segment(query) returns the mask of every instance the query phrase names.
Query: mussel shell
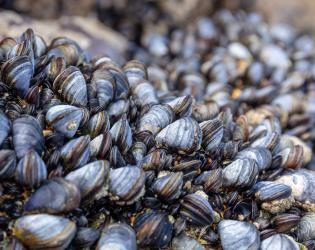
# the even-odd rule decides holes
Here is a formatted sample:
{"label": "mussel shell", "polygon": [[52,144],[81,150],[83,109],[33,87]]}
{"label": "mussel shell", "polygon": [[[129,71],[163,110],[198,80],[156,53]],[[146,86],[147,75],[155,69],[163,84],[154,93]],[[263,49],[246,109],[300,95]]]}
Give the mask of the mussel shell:
{"label": "mussel shell", "polygon": [[26,185],[32,188],[34,187],[38,187],[47,177],[47,170],[46,166],[44,162],[37,153],[37,152],[33,150],[29,150],[25,155],[23,158],[21,158],[17,165],[15,172],[15,178],[17,182],[23,185]]}
{"label": "mussel shell", "polygon": [[145,81],[139,83],[132,88],[132,92],[133,96],[135,96],[139,102],[141,106],[142,107],[148,105],[150,106],[158,104],[159,102],[155,88],[149,82]]}
{"label": "mussel shell", "polygon": [[110,125],[109,117],[107,113],[105,111],[101,111],[91,117],[86,126],[86,130],[89,135],[90,135],[92,139],[99,135],[108,131],[109,131]]}
{"label": "mussel shell", "polygon": [[74,246],[75,246],[81,249],[90,247],[98,240],[100,236],[100,232],[98,230],[91,228],[85,227],[82,227],[78,228],[76,235],[73,241]]}
{"label": "mussel shell", "polygon": [[165,175],[157,178],[153,184],[152,183],[152,188],[154,191],[159,197],[161,199],[166,202],[171,202],[177,199],[181,194],[183,183],[183,173],[179,172],[175,173],[168,173]]}
{"label": "mussel shell", "polygon": [[135,231],[136,229],[137,240],[140,246],[145,247],[149,247],[162,248],[167,246],[171,240],[173,230],[173,226],[170,222],[167,215],[163,213],[155,211],[149,211],[142,214],[137,217],[134,225]]}
{"label": "mussel shell", "polygon": [[5,114],[0,111],[0,148],[3,142],[7,137],[11,129],[11,125],[9,120],[6,116]]}
{"label": "mussel shell", "polygon": [[75,134],[79,127],[84,115],[84,113],[82,109],[74,106],[68,105],[58,105],[51,107],[48,111],[46,115],[46,120],[48,124],[54,128],[54,130],[64,135],[69,138],[72,138]]}
{"label": "mussel shell", "polygon": [[241,249],[243,250],[248,249],[259,249],[260,243],[260,236],[258,231],[254,225],[247,222],[244,222],[232,220],[222,220],[218,226],[218,230],[220,237],[222,246],[224,250],[228,250]]}
{"label": "mussel shell", "polygon": [[144,195],[145,189],[145,174],[143,170],[137,167],[128,166],[130,167],[123,167],[111,170],[109,177],[109,191],[111,195],[111,199],[119,205],[123,205],[127,204],[128,205],[133,203],[140,199]]}
{"label": "mussel shell", "polygon": [[238,159],[242,159],[249,158],[255,160],[256,163],[259,168],[260,171],[262,171],[269,168],[271,165],[272,160],[272,156],[271,152],[267,149],[262,147],[258,147],[254,148],[247,148],[239,152],[238,153],[235,158]]}
{"label": "mussel shell", "polygon": [[115,145],[111,148],[109,156],[110,165],[114,168],[118,168],[126,166],[126,162],[124,158],[120,152],[120,151],[116,145]]}
{"label": "mussel shell", "polygon": [[111,123],[112,123],[120,119],[124,114],[128,114],[131,105],[129,99],[125,100],[126,99],[121,99],[114,102],[111,102],[108,107],[107,110]]}
{"label": "mussel shell", "polygon": [[173,238],[171,245],[171,249],[174,250],[181,250],[185,249],[194,250],[205,250],[205,247],[199,243],[196,239],[189,237],[183,233],[178,236]]}
{"label": "mussel shell", "polygon": [[56,214],[66,212],[68,212],[80,206],[81,196],[80,191],[76,185],[71,182],[66,180],[62,178],[56,178],[48,181],[33,193],[25,204],[24,209],[27,212],[34,212]]}
{"label": "mussel shell", "polygon": [[112,140],[110,132],[105,132],[107,133],[101,134],[96,137],[90,142],[91,158],[96,157],[94,158],[100,159],[104,159],[106,155],[107,155],[111,148],[112,142]]}
{"label": "mussel shell", "polygon": [[296,146],[285,148],[277,155],[280,156],[282,160],[281,165],[283,168],[292,169],[296,169],[300,168],[303,164],[303,147],[300,145],[294,145]]}
{"label": "mussel shell", "polygon": [[223,182],[222,169],[220,168],[212,170],[209,171],[207,176],[203,185],[205,192],[210,193],[218,193],[221,188],[223,184]]}
{"label": "mussel shell", "polygon": [[278,199],[285,198],[290,196],[292,192],[292,190],[290,186],[285,184],[267,181],[260,181],[255,184],[252,189],[254,191],[256,199],[263,202],[264,201],[270,201]]}
{"label": "mussel shell", "polygon": [[16,166],[17,161],[15,153],[13,150],[0,150],[0,180],[6,179],[11,177],[13,176],[15,172]]}
{"label": "mussel shell", "polygon": [[142,131],[148,130],[148,131],[152,132],[153,135],[155,135],[172,122],[174,117],[174,113],[170,106],[166,105],[154,105],[154,106],[150,108],[151,109],[140,118],[137,131],[141,132]]}
{"label": "mussel shell", "polygon": [[169,157],[164,149],[156,149],[144,156],[139,165],[144,171],[153,170],[159,171],[163,169],[169,162],[170,164],[171,157]]}
{"label": "mussel shell", "polygon": [[111,136],[114,144],[117,145],[121,152],[124,154],[129,150],[132,145],[132,132],[128,121],[125,116],[118,121],[114,124],[110,130]]}
{"label": "mussel shell", "polygon": [[166,103],[167,104],[172,108],[176,116],[176,117],[180,118],[187,117],[191,116],[192,112],[192,105],[193,99],[191,96],[187,95],[188,96],[179,97]]}
{"label": "mussel shell", "polygon": [[295,242],[293,238],[285,234],[276,234],[262,241],[261,244],[260,249],[263,250],[275,250],[273,249],[285,250],[290,249],[295,250],[299,250],[300,248],[297,242]]}
{"label": "mussel shell", "polygon": [[77,185],[81,193],[82,198],[92,199],[93,195],[97,193],[103,186],[107,185],[108,178],[109,172],[109,162],[102,160],[98,161],[94,161],[76,170],[70,172],[65,178],[65,179],[70,181]]}
{"label": "mussel shell", "polygon": [[62,217],[45,214],[38,214],[34,215],[28,215],[21,217],[17,219],[14,225],[13,232],[14,236],[20,240],[24,245],[33,249],[65,249],[70,243],[75,235],[76,231],[76,224],[68,219]]}
{"label": "mussel shell", "polygon": [[26,250],[26,249],[20,241],[14,237],[13,236],[10,240],[9,244],[5,247],[7,247],[6,250]]}
{"label": "mussel shell", "polygon": [[190,154],[198,150],[199,150],[201,144],[202,138],[202,132],[198,124],[194,119],[187,117],[180,119],[169,125],[163,129],[157,134],[155,138],[158,145],[163,147],[163,146],[175,151],[179,153],[185,153]]}
{"label": "mussel shell", "polygon": [[212,119],[216,118],[215,117],[219,112],[219,107],[216,102],[212,101],[213,102],[209,102],[202,104],[195,104],[193,105],[192,114],[193,118],[194,118],[199,122],[203,122]]}
{"label": "mussel shell", "polygon": [[55,91],[59,94],[62,99],[63,100],[72,105],[82,106],[86,106],[87,104],[87,89],[85,80],[83,75],[79,69],[73,66],[70,66],[61,72],[56,78],[53,83],[53,87]]}
{"label": "mussel shell", "polygon": [[202,141],[202,145],[205,150],[209,151],[217,147],[220,143],[223,137],[223,126],[222,122],[218,119],[215,119],[211,120],[205,121],[199,124],[202,131],[203,138]]}
{"label": "mussel shell", "polygon": [[40,156],[44,149],[44,140],[43,136],[42,129],[37,119],[28,115],[26,115],[21,117],[14,120],[13,125],[13,142],[15,151],[18,158],[22,158],[27,152],[32,149],[36,151]]}
{"label": "mussel shell", "polygon": [[79,46],[76,42],[67,38],[61,37],[59,37],[54,39],[51,43],[49,47],[50,47],[47,53],[47,55],[57,57],[62,57],[65,61],[67,65],[77,65],[83,57],[81,48]]}
{"label": "mussel shell", "polygon": [[134,231],[130,226],[126,224],[114,223],[115,224],[111,224],[104,228],[102,232],[101,238],[99,240],[96,247],[96,250],[110,250],[114,249],[125,250],[137,250],[136,235]]}
{"label": "mussel shell", "polygon": [[300,220],[300,216],[293,214],[285,213],[277,215],[273,218],[272,219],[272,223],[278,233],[286,232],[293,228],[298,224]]}
{"label": "mussel shell", "polygon": [[123,70],[127,78],[129,83],[131,86],[132,87],[140,81],[148,78],[148,75],[146,67],[142,62],[136,60],[133,60],[129,61],[124,65]]}
{"label": "mussel shell", "polygon": [[244,159],[238,159],[234,161],[226,167],[224,168],[222,172],[223,184],[225,187],[236,188],[244,188],[251,187],[256,181],[258,177],[259,173],[259,169],[255,161],[251,159],[247,158]]}
{"label": "mussel shell", "polygon": [[89,161],[90,157],[90,137],[88,136],[81,136],[81,137],[74,139],[71,140],[62,147],[60,156],[63,162],[64,166],[66,170],[70,170],[76,168],[78,168],[84,165]]}
{"label": "mussel shell", "polygon": [[210,204],[206,198],[199,194],[195,193],[194,194],[190,194],[185,196],[182,201],[181,203],[181,207],[180,214],[193,224],[199,226],[205,226],[210,225],[213,223],[214,219],[214,212]]}
{"label": "mussel shell", "polygon": [[53,83],[55,79],[61,72],[65,70],[66,66],[66,63],[63,57],[55,57],[53,58],[52,58],[49,64],[48,66],[47,64],[46,71],[47,77],[50,82]]}
{"label": "mussel shell", "polygon": [[300,241],[304,241],[308,240],[313,239],[315,238],[315,213],[313,212],[308,212],[302,217],[299,223],[296,231],[298,240]]}
{"label": "mussel shell", "polygon": [[16,89],[19,96],[23,98],[30,85],[30,82],[34,72],[33,71],[33,66],[31,60],[26,56],[17,56],[10,59],[3,64],[1,68],[1,80],[9,86],[12,87]]}

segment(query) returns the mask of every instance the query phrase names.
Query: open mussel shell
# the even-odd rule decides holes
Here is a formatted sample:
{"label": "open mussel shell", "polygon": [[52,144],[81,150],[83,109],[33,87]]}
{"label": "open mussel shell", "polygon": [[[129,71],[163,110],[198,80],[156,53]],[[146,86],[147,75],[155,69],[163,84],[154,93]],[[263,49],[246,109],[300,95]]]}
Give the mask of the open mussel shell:
{"label": "open mussel shell", "polygon": [[15,153],[13,150],[0,150],[0,180],[6,179],[11,177],[13,176],[15,172],[16,166],[17,161]]}
{"label": "open mussel shell", "polygon": [[109,190],[111,198],[116,204],[121,205],[127,205],[132,204],[138,200],[144,195],[145,189],[145,172],[141,169],[137,167],[133,166],[126,166],[128,167],[123,167],[111,170],[109,177]]}
{"label": "open mussel shell", "polygon": [[46,115],[46,120],[48,124],[54,128],[54,130],[60,133],[69,138],[72,138],[75,134],[79,127],[81,122],[84,117],[84,113],[83,109],[74,106],[68,105],[57,105],[52,107],[48,110],[48,111]]}
{"label": "open mussel shell", "polygon": [[180,118],[187,117],[191,116],[192,112],[192,107],[193,99],[190,95],[186,95],[188,96],[178,97],[173,100],[166,102],[173,110],[175,114],[176,117]]}
{"label": "open mussel shell", "polygon": [[172,238],[173,226],[170,222],[167,214],[156,211],[149,211],[142,214],[137,217],[135,222],[134,227],[136,231],[137,241],[141,247],[146,247],[163,248],[167,246]]}
{"label": "open mussel shell", "polygon": [[234,220],[222,220],[218,226],[218,230],[220,237],[223,250],[246,249],[259,249],[260,243],[260,237],[259,232],[253,224],[247,222],[243,222]]}
{"label": "open mussel shell", "polygon": [[94,194],[96,194],[102,187],[107,185],[108,178],[109,172],[109,162],[101,160],[99,161],[95,161],[88,164],[76,170],[70,172],[65,178],[65,179],[70,181],[77,185],[81,193],[82,198],[92,199]]}
{"label": "open mussel shell", "polygon": [[98,105],[105,108],[113,99],[114,97],[116,85],[115,86],[115,81],[112,75],[108,71],[103,69],[99,69],[99,70],[94,71],[92,77],[91,84],[96,93],[96,97],[98,101]]}
{"label": "open mussel shell", "polygon": [[297,226],[300,221],[300,216],[298,215],[286,213],[282,213],[284,214],[280,214],[272,218],[272,223],[274,227],[277,231],[279,233],[285,232],[289,231],[296,226]]}
{"label": "open mussel shell", "polygon": [[238,159],[234,161],[226,167],[223,169],[222,174],[223,184],[225,187],[234,188],[244,188],[251,187],[256,181],[258,177],[259,173],[259,169],[255,161],[251,159],[246,158],[244,159]]}
{"label": "open mussel shell", "polygon": [[142,107],[147,106],[145,105],[152,106],[158,104],[159,102],[156,91],[153,85],[150,83],[146,81],[144,81],[137,83],[132,89],[132,93],[141,106]]}
{"label": "open mussel shell", "polygon": [[293,250],[297,250],[301,249],[298,244],[293,238],[285,234],[276,234],[264,240],[261,242],[260,249],[263,250],[275,250],[273,249],[286,250],[288,249]]}
{"label": "open mussel shell", "polygon": [[294,197],[296,205],[301,207],[308,211],[315,211],[315,183],[314,185],[315,172],[307,169],[302,168],[295,171],[288,171],[284,173],[278,178],[277,178],[275,182],[285,185],[289,186],[292,190],[292,194]]}
{"label": "open mussel shell", "polygon": [[81,196],[80,191],[76,185],[69,181],[62,178],[57,178],[48,181],[38,189],[37,189],[35,193],[31,195],[27,202],[25,203],[24,210],[27,212],[36,212],[43,213],[56,214],[70,211],[80,206]]}
{"label": "open mussel shell", "polygon": [[304,241],[308,240],[313,239],[315,238],[315,213],[313,212],[308,212],[310,213],[306,213],[301,219],[299,223],[296,231],[297,235],[299,241]]}
{"label": "open mussel shell", "polygon": [[178,236],[173,238],[173,239],[171,243],[171,249],[174,250],[185,250],[183,249],[189,250],[187,249],[196,250],[205,250],[205,247],[195,239],[186,235],[184,234],[186,233],[183,233]]}
{"label": "open mussel shell", "polygon": [[75,238],[73,240],[73,244],[74,246],[79,248],[82,249],[91,247],[99,238],[100,237],[100,233],[99,230],[87,227],[81,227],[77,230]]}
{"label": "open mussel shell", "polygon": [[171,202],[177,199],[178,199],[181,194],[183,183],[183,173],[179,172],[175,173],[170,172],[158,177],[152,185],[152,188],[156,194],[157,194],[160,199],[166,202]]}
{"label": "open mussel shell", "polygon": [[30,85],[31,78],[33,77],[33,68],[32,61],[26,56],[17,56],[10,59],[3,64],[1,68],[1,80],[6,84],[11,87],[16,89],[19,96],[23,98],[27,91]]}
{"label": "open mussel shell", "polygon": [[158,145],[162,147],[166,147],[179,153],[185,154],[191,154],[199,149],[201,144],[202,138],[202,133],[198,123],[194,119],[187,117],[180,119],[169,125],[163,129],[157,134],[155,138]]}
{"label": "open mussel shell", "polygon": [[124,115],[120,120],[115,123],[110,130],[111,135],[113,142],[113,144],[117,145],[121,152],[124,154],[129,150],[132,145],[132,132],[128,121],[126,117]]}
{"label": "open mussel shell", "polygon": [[234,158],[239,159],[245,159],[247,158],[255,160],[256,163],[259,168],[259,171],[262,171],[269,168],[271,165],[272,160],[272,156],[271,152],[267,149],[262,147],[258,147],[254,148],[247,148],[237,153],[236,157]]}
{"label": "open mussel shell", "polygon": [[9,120],[6,116],[5,114],[0,111],[0,148],[2,144],[7,137],[11,129],[11,125]]}
{"label": "open mussel shell", "polygon": [[92,139],[99,135],[107,132],[108,130],[109,132],[110,124],[109,117],[107,113],[105,111],[101,111],[92,116],[87,123],[86,128],[87,133],[91,136]]}
{"label": "open mussel shell", "polygon": [[187,218],[188,221],[197,226],[205,226],[210,225],[213,223],[214,219],[214,212],[210,204],[203,194],[195,193],[194,194],[190,194],[185,196],[181,202],[181,208],[180,213],[183,217]]}
{"label": "open mussel shell", "polygon": [[166,105],[154,105],[140,118],[137,131],[139,131],[139,132],[148,130],[148,131],[152,132],[153,135],[155,135],[172,122],[174,117],[174,113],[170,106]]}
{"label": "open mussel shell", "polygon": [[91,158],[104,159],[110,150],[111,149],[112,141],[111,135],[110,132],[105,132],[107,133],[101,134],[96,137],[90,142]]}
{"label": "open mussel shell", "polygon": [[89,161],[90,157],[90,137],[88,136],[81,136],[81,137],[74,139],[71,140],[62,147],[60,156],[63,162],[65,169],[68,170],[78,168],[84,165]]}
{"label": "open mussel shell", "polygon": [[41,127],[37,119],[29,115],[25,115],[13,121],[13,142],[15,151],[18,158],[22,158],[27,152],[32,149],[36,151],[40,156],[44,149],[44,139]]}
{"label": "open mussel shell", "polygon": [[15,177],[16,181],[22,185],[24,185],[28,186],[32,188],[37,187],[47,178],[47,169],[45,163],[37,153],[37,152],[33,150],[29,150],[25,155],[23,158],[21,158],[17,165],[15,172]]}
{"label": "open mussel shell", "polygon": [[61,72],[56,78],[53,83],[53,86],[54,90],[58,93],[62,100],[72,105],[81,106],[86,106],[87,104],[87,89],[85,80],[83,75],[79,69],[73,66],[70,66]]}
{"label": "open mussel shell", "polygon": [[202,137],[203,135],[202,141],[202,145],[205,150],[209,151],[217,147],[220,143],[223,137],[223,131],[224,133],[222,121],[218,119],[215,119],[211,120],[205,121],[199,124],[202,131]]}
{"label": "open mussel shell", "polygon": [[37,214],[33,215],[28,215],[21,217],[16,221],[14,225],[13,232],[14,236],[20,240],[24,245],[33,249],[65,249],[70,243],[74,237],[76,232],[76,224],[68,219],[63,217],[45,214]]}
{"label": "open mussel shell", "polygon": [[137,250],[137,247],[136,236],[135,232],[129,225],[120,223],[115,223],[109,225],[105,227],[97,244],[96,249],[99,250],[110,250],[114,249],[125,250]]}

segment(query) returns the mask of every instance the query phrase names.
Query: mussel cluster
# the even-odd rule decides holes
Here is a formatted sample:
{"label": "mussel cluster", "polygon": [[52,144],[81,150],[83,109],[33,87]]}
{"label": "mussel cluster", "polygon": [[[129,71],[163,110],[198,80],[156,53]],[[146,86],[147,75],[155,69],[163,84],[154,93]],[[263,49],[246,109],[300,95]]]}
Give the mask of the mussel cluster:
{"label": "mussel cluster", "polygon": [[195,26],[173,31],[164,39],[152,40],[143,51],[134,51],[135,57],[144,59],[148,64],[133,59],[121,66],[105,55],[91,59],[75,41],[63,37],[55,38],[49,45],[29,28],[18,39],[6,38],[0,42],[0,213],[1,246],[7,249],[147,249],[252,249],[315,249],[315,162],[312,153],[315,136],[315,57],[313,40],[309,34],[299,34],[287,26],[267,26],[256,13],[218,11],[213,19],[203,18],[196,21]]}

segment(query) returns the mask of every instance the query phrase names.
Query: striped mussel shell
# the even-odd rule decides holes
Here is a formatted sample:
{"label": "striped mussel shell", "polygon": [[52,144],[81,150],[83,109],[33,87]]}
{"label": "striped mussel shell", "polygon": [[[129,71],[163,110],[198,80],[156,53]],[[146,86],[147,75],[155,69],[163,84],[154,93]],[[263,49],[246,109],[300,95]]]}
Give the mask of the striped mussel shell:
{"label": "striped mussel shell", "polygon": [[184,197],[183,198],[181,202],[181,208],[180,213],[183,217],[187,218],[188,221],[197,226],[207,226],[212,224],[214,220],[214,212],[209,202],[204,193],[192,193],[194,194],[189,194]]}
{"label": "striped mussel shell", "polygon": [[223,184],[223,180],[222,169],[220,168],[208,171],[207,172],[207,173],[204,180],[203,186],[206,193],[218,193],[220,190]]}
{"label": "striped mussel shell", "polygon": [[276,216],[271,219],[271,223],[278,233],[288,232],[299,224],[300,220],[301,219],[299,215],[287,213],[283,213]]}
{"label": "striped mussel shell", "polygon": [[[202,164],[201,160],[184,160],[180,162],[173,165],[174,166],[169,166],[170,169],[175,172],[183,172],[184,175],[183,176],[184,182],[188,180],[192,180],[196,176],[199,174],[200,174],[201,170],[200,169]],[[169,163],[168,165],[170,165]]]}
{"label": "striped mussel shell", "polygon": [[229,141],[227,142],[221,142],[218,146],[216,151],[218,154],[219,159],[223,161],[228,161],[234,159],[238,152],[240,146],[240,142],[233,141]]}
{"label": "striped mussel shell", "polygon": [[281,167],[287,169],[296,169],[300,168],[303,164],[303,147],[300,145],[296,145],[292,147],[288,147],[282,150],[277,156],[281,157]]}
{"label": "striped mussel shell", "polygon": [[111,102],[108,107],[107,110],[110,120],[111,123],[118,121],[123,115],[128,115],[131,105],[129,99],[121,99],[114,102]]}
{"label": "striped mussel shell", "polygon": [[121,223],[112,223],[114,224],[110,224],[103,229],[101,236],[96,246],[96,250],[110,250],[114,249],[127,250],[137,250],[137,247],[136,236],[135,232],[129,225]]}
{"label": "striped mussel shell", "polygon": [[88,248],[92,247],[97,240],[98,240],[100,236],[100,234],[99,230],[93,228],[85,227],[79,227],[77,230],[75,237],[73,240],[73,246],[81,249]]}
{"label": "striped mussel shell", "polygon": [[66,69],[66,62],[64,58],[62,57],[53,57],[50,62],[46,67],[45,71],[47,76],[47,78],[52,84],[56,78],[60,73]]}
{"label": "striped mussel shell", "polygon": [[119,99],[123,99],[127,97],[129,93],[129,89],[130,87],[127,79],[122,70],[115,62],[110,59],[106,58],[103,59],[105,59],[104,61],[101,57],[95,65],[95,70],[101,69],[106,70],[111,74],[114,79],[116,88],[115,87],[114,99],[118,100]]}
{"label": "striped mussel shell", "polygon": [[266,135],[253,141],[250,146],[251,147],[263,147],[271,151],[272,152],[277,146],[279,142],[280,137],[278,133],[276,132],[268,132]]}
{"label": "striped mussel shell", "polygon": [[68,105],[57,105],[52,107],[47,111],[46,116],[46,120],[49,126],[51,126],[55,131],[60,133],[69,138],[72,138],[76,133],[81,123],[84,118],[85,113],[83,109],[74,106]]}
{"label": "striped mussel shell", "polygon": [[0,60],[3,61],[7,59],[8,59],[8,54],[17,43],[17,42],[14,38],[10,37],[6,37],[0,41]]}
{"label": "striped mussel shell", "polygon": [[276,234],[264,240],[261,242],[260,249],[263,250],[275,250],[273,249],[286,250],[288,249],[293,250],[297,250],[301,249],[298,243],[291,237],[285,234]]}
{"label": "striped mussel shell", "polygon": [[181,154],[191,154],[200,149],[202,138],[202,133],[201,129],[198,124],[194,119],[187,117],[177,120],[174,122],[167,126],[158,133],[155,138],[158,146],[162,147],[166,147],[172,150],[176,151]]}
{"label": "striped mussel shell", "polygon": [[109,165],[108,161],[102,160],[98,160],[85,165],[78,169],[70,172],[65,178],[65,179],[74,183],[79,189],[81,193],[82,198],[86,198],[91,200],[102,188],[107,188],[109,172]]}
{"label": "striped mussel shell", "polygon": [[68,171],[72,169],[78,168],[84,165],[89,161],[90,157],[90,136],[86,135],[87,136],[81,136],[77,138],[73,139],[68,142],[61,148],[61,152],[60,156],[63,163],[63,165],[66,171]]}
{"label": "striped mussel shell", "polygon": [[192,114],[193,118],[197,121],[201,123],[202,122],[213,119],[218,115],[219,111],[219,107],[216,102],[212,101],[207,102],[202,104],[194,104],[192,108]]}
{"label": "striped mussel shell", "polygon": [[121,152],[124,154],[129,150],[132,145],[132,132],[128,121],[125,115],[122,118],[115,123],[113,125],[110,130],[111,135],[113,142],[113,144],[117,145]]}
{"label": "striped mussel shell", "polygon": [[154,211],[148,211],[138,216],[137,217],[134,226],[136,233],[137,241],[141,247],[146,247],[163,248],[167,246],[170,242],[172,237],[173,227],[167,215],[167,214],[153,210]]}
{"label": "striped mussel shell", "polygon": [[80,47],[75,41],[68,38],[63,37],[60,37],[53,39],[51,43],[47,52],[47,55],[57,57],[63,57],[67,65],[79,65],[82,60],[84,56],[83,53],[82,49]]}
{"label": "striped mussel shell", "polygon": [[263,147],[249,147],[251,148],[247,148],[239,152],[238,153],[235,158],[236,159],[246,159],[246,158],[255,160],[256,163],[259,168],[259,171],[262,171],[267,169],[271,166],[272,160],[272,156],[271,152],[267,149]]}
{"label": "striped mussel shell", "polygon": [[96,94],[95,98],[96,97],[98,101],[98,105],[105,108],[113,99],[114,97],[116,87],[114,78],[113,77],[109,71],[102,69],[98,69],[100,70],[95,70],[92,75],[91,84]]}
{"label": "striped mussel shell", "polygon": [[161,170],[167,165],[171,162],[172,158],[170,155],[167,155],[167,151],[163,149],[154,149],[154,150],[150,152],[146,155],[144,156],[139,165],[144,171],[153,170],[159,171]]}
{"label": "striped mussel shell", "polygon": [[259,232],[255,226],[251,223],[233,220],[221,220],[218,226],[218,230],[222,246],[224,250],[243,249],[259,249],[260,243],[260,237]]}
{"label": "striped mussel shell", "polygon": [[241,141],[246,142],[249,138],[249,126],[247,118],[245,115],[240,115],[236,120],[235,129],[234,127],[233,136],[233,140],[236,141]]}
{"label": "striped mussel shell", "polygon": [[9,244],[5,247],[7,247],[6,250],[26,250],[26,249],[23,245],[17,238],[13,237],[11,237]]}
{"label": "striped mussel shell", "polygon": [[9,120],[4,113],[0,111],[0,148],[4,141],[7,137],[11,129],[11,124]]}
{"label": "striped mussel shell", "polygon": [[109,158],[110,164],[112,168],[118,168],[126,166],[126,162],[125,159],[121,153],[119,149],[115,144],[111,149],[109,154]]}
{"label": "striped mussel shell", "polygon": [[259,169],[256,163],[253,159],[245,158],[243,159],[239,159],[235,160],[230,164],[223,169],[222,172],[223,185],[226,187],[231,188],[246,188],[250,187],[255,184],[259,174]]}
{"label": "striped mussel shell", "polygon": [[14,150],[9,150],[3,149],[5,150],[0,150],[0,180],[6,179],[11,177],[14,175],[16,167],[17,160],[16,157]]}
{"label": "striped mussel shell", "polygon": [[185,249],[200,250],[206,250],[206,248],[197,240],[193,238],[188,236],[184,233],[181,234],[173,238],[171,244],[172,250],[181,250]]}
{"label": "striped mussel shell", "polygon": [[136,163],[140,165],[141,162],[145,155],[146,155],[147,151],[147,147],[144,143],[140,141],[136,141],[132,146],[131,151],[131,153],[136,162]]}
{"label": "striped mussel shell", "polygon": [[13,142],[15,151],[18,158],[22,158],[26,153],[27,151],[32,149],[36,151],[40,156],[44,149],[44,139],[41,127],[37,119],[29,115],[25,115],[13,121]]}
{"label": "striped mussel shell", "polygon": [[90,144],[91,158],[102,159],[104,159],[110,150],[111,149],[112,141],[111,135],[109,131],[102,134],[101,134],[96,137],[92,140],[91,140]]}
{"label": "striped mussel shell", "polygon": [[131,87],[132,87],[142,80],[148,79],[148,75],[146,67],[143,63],[137,60],[131,60],[126,63],[123,68],[124,73],[126,76]]}
{"label": "striped mussel shell", "polygon": [[161,200],[167,202],[171,202],[177,199],[178,199],[181,194],[183,185],[183,173],[181,172],[175,172],[177,173],[169,172],[160,172],[159,176],[158,177],[152,185],[153,190]]}
{"label": "striped mussel shell", "polygon": [[308,211],[315,211],[315,186],[314,181],[315,175],[314,171],[302,168],[294,171],[287,171],[283,173],[280,177],[275,180],[275,182],[280,184],[289,186],[292,190],[292,194],[295,200],[296,205],[303,208]]}
{"label": "striped mussel shell", "polygon": [[81,196],[80,191],[76,185],[69,181],[62,178],[57,178],[48,181],[45,183],[32,194],[25,204],[24,211],[29,212],[56,214],[61,213],[68,212],[80,206]]}
{"label": "striped mussel shell", "polygon": [[271,103],[272,105],[281,107],[283,111],[287,112],[288,114],[297,113],[303,111],[303,97],[301,93],[295,92],[296,93],[292,93],[284,94],[280,95],[273,99]]}
{"label": "striped mussel shell", "polygon": [[158,104],[159,102],[156,91],[153,85],[149,82],[145,80],[144,80],[140,82],[139,82],[135,85],[132,87],[131,91],[133,95],[136,99],[137,101],[140,105],[142,107],[147,106],[145,105],[152,106]]}
{"label": "striped mussel shell", "polygon": [[302,217],[299,223],[296,231],[297,237],[299,241],[303,241],[310,240],[315,238],[315,213],[313,212],[308,212]]}
{"label": "striped mussel shell", "polygon": [[109,187],[110,199],[114,201],[117,205],[129,205],[134,203],[140,199],[144,195],[145,189],[145,172],[141,169],[137,167],[133,166],[128,166],[110,170],[109,181]]}
{"label": "striped mussel shell", "polygon": [[92,139],[101,134],[108,132],[110,127],[110,123],[108,114],[104,111],[100,111],[92,116],[87,123],[85,128],[86,132],[90,135]]}
{"label": "striped mussel shell", "polygon": [[47,177],[47,170],[46,166],[44,162],[35,150],[30,150],[23,156],[25,157],[21,158],[17,165],[15,172],[15,177],[16,181],[22,185],[25,185],[30,187],[31,188],[38,187]]}
{"label": "striped mussel shell", "polygon": [[13,229],[13,233],[16,238],[21,241],[24,245],[33,249],[66,249],[69,245],[74,237],[76,233],[76,224],[70,220],[66,218],[59,216],[44,214],[36,214],[34,215],[26,215],[17,219],[14,225]]}
{"label": "striped mussel shell", "polygon": [[139,131],[139,132],[148,130],[149,131],[154,135],[158,133],[168,125],[171,124],[174,118],[174,113],[171,107],[167,105],[154,105],[140,118],[137,131]]}
{"label": "striped mussel shell", "polygon": [[19,96],[23,98],[27,91],[30,85],[30,82],[33,76],[34,72],[32,62],[29,58],[28,56],[15,56],[8,60],[2,65],[1,70],[1,81],[3,81],[8,86],[16,89]]}
{"label": "striped mussel shell", "polygon": [[210,151],[216,148],[220,143],[223,137],[223,131],[224,133],[222,121],[218,119],[215,119],[211,120],[205,121],[199,124],[202,131],[203,138],[202,139],[202,146],[205,150]]}
{"label": "striped mussel shell", "polygon": [[181,118],[186,117],[190,117],[192,113],[192,108],[193,98],[189,95],[185,95],[187,96],[178,97],[170,101],[166,102],[173,110],[176,117]]}
{"label": "striped mussel shell", "polygon": [[53,83],[53,89],[58,93],[61,98],[61,99],[69,104],[77,106],[86,106],[87,104],[87,89],[85,80],[83,75],[77,67],[71,66],[61,72],[55,79]]}

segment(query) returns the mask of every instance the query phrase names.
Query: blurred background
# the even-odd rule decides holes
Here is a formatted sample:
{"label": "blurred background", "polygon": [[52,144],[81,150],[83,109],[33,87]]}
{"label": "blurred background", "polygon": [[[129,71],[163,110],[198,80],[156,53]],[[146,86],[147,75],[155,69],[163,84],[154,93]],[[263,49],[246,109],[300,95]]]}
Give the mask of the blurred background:
{"label": "blurred background", "polygon": [[[206,1],[200,0],[0,0],[0,38],[7,36],[16,37],[29,27],[33,28],[37,34],[41,35],[46,41],[50,41],[53,37],[66,36],[75,40],[84,48],[88,50],[91,56],[106,54],[121,62],[131,57],[128,53],[136,47],[142,48],[147,47],[148,40],[156,34],[168,35],[172,31],[182,27],[186,29],[201,16],[211,16],[219,9],[251,11],[259,11],[266,20],[271,23],[288,23],[301,30],[313,31],[314,24],[315,1],[309,0],[282,0],[278,1],[270,0],[210,0]],[[160,45],[158,53],[163,53],[163,46]]]}

